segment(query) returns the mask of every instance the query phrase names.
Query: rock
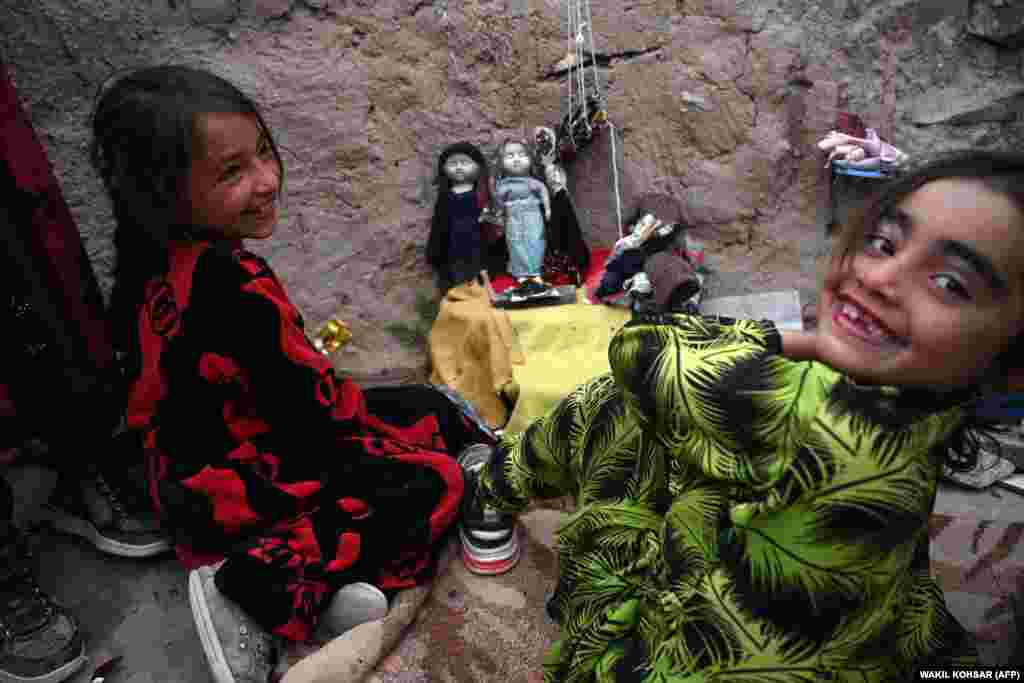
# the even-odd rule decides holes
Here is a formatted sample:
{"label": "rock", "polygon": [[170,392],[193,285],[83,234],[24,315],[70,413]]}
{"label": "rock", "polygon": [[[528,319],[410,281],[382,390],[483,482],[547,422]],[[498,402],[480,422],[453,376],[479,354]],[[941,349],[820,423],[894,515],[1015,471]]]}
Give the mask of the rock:
{"label": "rock", "polygon": [[529,0],[508,0],[506,4],[509,15],[515,17],[522,17],[527,15],[529,11]]}
{"label": "rock", "polygon": [[[564,4],[550,0],[348,0],[161,0],[155,3],[105,0],[96,13],[48,3],[34,11],[14,8],[14,21],[0,23],[0,34],[21,93],[60,178],[103,287],[109,292],[113,262],[111,215],[85,153],[94,86],[116,67],[161,60],[203,65],[225,75],[257,99],[285,155],[288,170],[282,218],[273,239],[249,245],[272,262],[296,305],[312,324],[336,315],[361,328],[343,362],[361,374],[382,367],[421,368],[424,351],[403,346],[385,328],[395,321],[416,320],[416,292],[434,292],[423,254],[433,204],[436,155],[451,141],[470,139],[490,154],[502,139],[539,124],[556,125],[565,113],[568,83]],[[594,245],[609,244],[619,236],[618,205],[625,221],[641,196],[657,193],[677,203],[679,215],[705,236],[708,249],[728,272],[749,273],[750,287],[773,278],[782,289],[813,279],[814,259],[797,248],[819,232],[826,177],[815,143],[833,127],[841,102],[912,157],[965,144],[1007,147],[1024,145],[1024,123],[1014,119],[1024,96],[1019,54],[1010,47],[1020,29],[1019,4],[982,1],[901,0],[898,4],[863,0],[658,0],[644,3],[602,3],[593,5],[594,49],[600,59],[598,78],[616,134],[613,164],[611,129],[604,129],[566,170],[585,236]],[[234,42],[207,28],[230,25]],[[966,29],[1002,47],[962,38]],[[197,26],[179,31],[189,17]],[[584,71],[592,89],[593,69]]]}
{"label": "rock", "polygon": [[276,18],[286,15],[291,9],[293,0],[253,0],[252,10],[256,16],[264,18]]}
{"label": "rock", "polygon": [[959,86],[926,93],[907,104],[908,119],[918,125],[948,124],[953,125],[970,125],[985,122],[1013,122],[1024,109],[1024,83],[1008,89],[1005,83],[979,87],[973,84],[969,87]]}
{"label": "rock", "polygon": [[236,0],[188,0],[191,18],[193,22],[203,25],[220,24],[225,24],[233,22],[238,18],[239,10]]}
{"label": "rock", "polygon": [[702,96],[684,91],[680,95],[681,105],[684,110],[690,112],[707,112],[712,111],[712,106],[710,102]]}
{"label": "rock", "polygon": [[1007,0],[973,0],[970,4],[970,15],[968,23],[968,31],[973,35],[1009,48],[1018,48],[1024,45],[1024,7],[1020,3]]}

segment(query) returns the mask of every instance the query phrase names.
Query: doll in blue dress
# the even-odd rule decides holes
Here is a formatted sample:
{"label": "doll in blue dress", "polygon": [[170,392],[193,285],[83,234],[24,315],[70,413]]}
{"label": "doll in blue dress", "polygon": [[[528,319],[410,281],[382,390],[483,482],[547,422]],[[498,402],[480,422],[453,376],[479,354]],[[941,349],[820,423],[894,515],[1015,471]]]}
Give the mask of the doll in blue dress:
{"label": "doll in blue dress", "polygon": [[502,144],[498,152],[500,176],[496,184],[496,197],[505,215],[505,234],[509,252],[508,271],[517,281],[516,293],[527,296],[546,293],[549,289],[542,276],[546,244],[545,223],[551,216],[551,205],[548,190],[543,182],[532,176],[533,159],[526,143],[520,140],[509,139]]}

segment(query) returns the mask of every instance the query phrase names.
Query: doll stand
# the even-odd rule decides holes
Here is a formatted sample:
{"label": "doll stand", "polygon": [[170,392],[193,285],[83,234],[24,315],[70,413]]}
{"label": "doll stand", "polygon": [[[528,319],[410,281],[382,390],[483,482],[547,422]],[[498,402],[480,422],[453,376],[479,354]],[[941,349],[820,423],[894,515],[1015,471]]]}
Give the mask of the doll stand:
{"label": "doll stand", "polygon": [[551,288],[545,292],[530,296],[517,295],[510,290],[494,296],[494,306],[500,308],[525,308],[537,306],[563,305],[576,303],[576,287],[572,285],[563,285]]}

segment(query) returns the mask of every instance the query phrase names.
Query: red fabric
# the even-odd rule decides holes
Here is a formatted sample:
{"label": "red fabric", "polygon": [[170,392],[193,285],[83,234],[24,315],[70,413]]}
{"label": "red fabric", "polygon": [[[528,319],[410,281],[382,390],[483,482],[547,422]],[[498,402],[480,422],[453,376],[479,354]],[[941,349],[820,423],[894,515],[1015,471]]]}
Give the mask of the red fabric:
{"label": "red fabric", "polygon": [[443,533],[455,522],[464,488],[461,471],[449,453],[461,440],[484,440],[479,434],[460,436],[439,412],[426,410],[419,398],[397,402],[399,413],[373,414],[362,390],[350,380],[336,377],[330,362],[307,340],[300,315],[265,262],[238,247],[217,249],[206,243],[173,247],[168,277],[150,283],[139,321],[142,373],[133,386],[129,406],[129,426],[146,432],[152,499],[172,527],[191,542],[177,545],[178,556],[189,568],[228,557],[247,578],[230,580],[223,590],[275,634],[303,640],[314,626],[325,596],[344,583],[366,579],[385,589],[407,588],[422,581],[432,566],[432,555]]}
{"label": "red fabric", "polygon": [[863,139],[866,135],[866,127],[861,117],[856,114],[844,111],[839,111],[837,117],[835,127],[837,131]]}
{"label": "red fabric", "polygon": [[[78,231],[42,145],[21,103],[7,66],[0,62],[0,200],[5,218],[0,237],[0,263],[5,301],[0,302],[0,329],[6,343],[0,363],[0,417],[6,420],[0,440],[18,442],[32,435],[47,439],[56,455],[73,450],[93,452],[93,447],[83,445],[83,439],[106,438],[117,423],[120,407],[113,392],[114,358],[102,298]],[[53,407],[78,416],[80,423],[91,431],[75,430],[67,434],[54,428]],[[28,309],[18,320],[7,320],[7,308],[12,298]],[[32,360],[24,351],[29,345],[45,350]],[[76,438],[74,445],[65,447],[64,438]],[[66,467],[79,463],[64,461]]]}
{"label": "red fabric", "polygon": [[110,334],[97,284],[83,248],[77,227],[64,199],[44,149],[19,101],[16,90],[5,65],[0,61],[0,160],[6,166],[19,190],[44,198],[33,214],[33,238],[38,241],[33,251],[42,256],[54,291],[60,292],[64,311],[78,328],[87,346],[90,357],[98,368],[105,369],[112,366],[113,356]]}
{"label": "red fabric", "polygon": [[17,412],[16,407],[11,398],[8,385],[0,382],[0,418],[13,418],[17,416]]}
{"label": "red fabric", "polygon": [[[591,249],[590,265],[584,278],[584,286],[589,293],[599,284],[604,268],[604,264],[612,249],[605,247],[596,247]],[[516,282],[510,275],[502,274],[492,279],[492,287],[497,295],[515,286]]]}

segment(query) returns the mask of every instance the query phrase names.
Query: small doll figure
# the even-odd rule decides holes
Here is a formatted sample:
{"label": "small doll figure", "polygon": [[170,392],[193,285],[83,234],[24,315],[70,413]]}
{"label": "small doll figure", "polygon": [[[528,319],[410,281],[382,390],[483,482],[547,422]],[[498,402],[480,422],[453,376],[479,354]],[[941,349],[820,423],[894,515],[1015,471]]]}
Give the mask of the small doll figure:
{"label": "small doll figure", "polygon": [[481,223],[481,214],[490,204],[490,180],[487,163],[483,154],[474,144],[460,141],[445,148],[438,159],[437,171],[438,197],[435,205],[427,248],[427,260],[436,272],[442,292],[473,279],[483,270],[500,270],[504,255],[503,241],[497,233]]}
{"label": "small doll figure", "polygon": [[555,132],[549,127],[537,127],[533,130],[537,160],[548,188],[551,200],[551,213],[547,224],[546,247],[544,262],[544,280],[550,285],[572,284],[577,286],[581,285],[590,265],[590,252],[584,240],[574,205],[568,190],[566,172],[557,159],[558,150]]}
{"label": "small doll figure", "polygon": [[546,245],[545,223],[551,216],[550,197],[545,184],[531,175],[533,161],[527,144],[523,140],[505,140],[499,149],[498,157],[501,173],[496,185],[496,196],[505,216],[505,234],[509,251],[508,271],[517,281],[517,293],[528,296],[545,293],[549,288],[543,280],[543,267]]}

